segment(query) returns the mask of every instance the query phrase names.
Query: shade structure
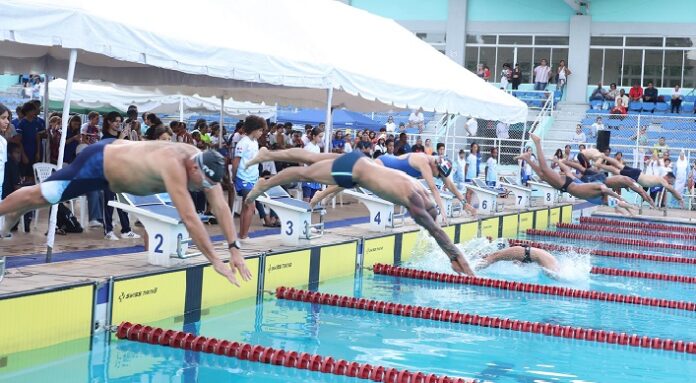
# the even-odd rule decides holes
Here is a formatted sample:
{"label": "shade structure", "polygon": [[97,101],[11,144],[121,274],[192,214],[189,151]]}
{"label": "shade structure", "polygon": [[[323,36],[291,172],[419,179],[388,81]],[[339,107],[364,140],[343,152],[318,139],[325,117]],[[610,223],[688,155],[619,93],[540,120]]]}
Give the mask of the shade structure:
{"label": "shade structure", "polygon": [[[376,131],[385,126],[359,113],[347,110],[337,109],[332,112],[332,124],[335,129],[345,128],[356,129],[368,129]],[[283,110],[278,111],[277,120],[280,122],[291,122],[295,124],[309,124],[316,125],[326,121],[326,114],[324,110],[320,109],[302,109],[293,111]]]}
{"label": "shade structure", "polygon": [[[196,95],[191,96],[185,95],[166,95],[153,92],[136,91],[132,89],[127,89],[111,84],[76,82],[73,86],[71,98],[71,110],[114,110],[125,112],[130,104],[137,105],[140,112],[152,112],[160,114],[178,114],[182,102],[185,111],[198,113],[215,112],[219,113],[221,105],[220,99],[216,97],[203,97]],[[259,115],[265,118],[271,118],[275,116],[276,107],[248,102],[241,102],[229,98],[224,101],[224,114],[232,116],[243,116],[252,114]],[[65,95],[66,82],[62,79],[54,79],[49,84],[49,101],[53,104],[62,106]]]}
{"label": "shade structure", "polygon": [[178,93],[223,96],[253,101],[280,102],[293,99],[298,106],[325,106],[327,88],[334,88],[333,103],[353,110],[368,111],[422,107],[426,110],[462,114],[484,119],[519,122],[527,118],[526,105],[483,81],[436,50],[393,21],[332,0],[201,0],[194,2],[146,1],[124,0],[118,2],[75,0],[2,0],[0,18],[0,70],[6,73],[34,72],[56,74],[65,73],[70,48],[79,50],[75,76],[80,79],[97,79],[129,85],[154,86],[165,94]]}

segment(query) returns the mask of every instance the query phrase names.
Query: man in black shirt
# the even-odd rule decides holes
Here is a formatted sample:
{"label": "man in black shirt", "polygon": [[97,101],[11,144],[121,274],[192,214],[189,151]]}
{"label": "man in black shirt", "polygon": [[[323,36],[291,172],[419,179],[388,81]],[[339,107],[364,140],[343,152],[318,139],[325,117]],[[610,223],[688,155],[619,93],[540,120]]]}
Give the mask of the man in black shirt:
{"label": "man in black shirt", "polygon": [[652,82],[648,82],[648,86],[645,88],[643,97],[643,101],[645,102],[649,102],[656,103],[657,101],[658,96],[658,92],[657,88],[654,87]]}

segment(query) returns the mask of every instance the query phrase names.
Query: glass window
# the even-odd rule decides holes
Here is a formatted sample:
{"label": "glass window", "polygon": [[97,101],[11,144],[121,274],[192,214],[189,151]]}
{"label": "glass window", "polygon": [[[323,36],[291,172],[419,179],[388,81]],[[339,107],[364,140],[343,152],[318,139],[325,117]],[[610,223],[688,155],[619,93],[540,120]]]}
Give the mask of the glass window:
{"label": "glass window", "polygon": [[480,50],[479,62],[490,69],[491,73],[491,77],[495,77],[494,76],[496,48],[494,47],[481,47]]}
{"label": "glass window", "polygon": [[623,37],[601,36],[592,36],[590,42],[590,46],[623,46]]}
{"label": "glass window", "polygon": [[511,68],[513,67],[514,55],[514,47],[499,47],[497,54],[495,78],[495,82],[498,82],[500,80],[503,66],[505,63],[509,64]]}
{"label": "glass window", "polygon": [[531,82],[532,62],[532,56],[533,48],[517,48],[517,63],[519,63],[522,76],[521,83],[527,83]]}
{"label": "glass window", "polygon": [[467,35],[466,41],[467,43],[478,44],[496,44],[496,35],[481,35],[475,34],[477,35]]}
{"label": "glass window", "polygon": [[528,45],[532,45],[532,36],[523,36],[511,35],[507,36],[503,35],[499,35],[499,44],[507,44]]}
{"label": "glass window", "polygon": [[591,49],[589,58],[590,66],[589,64],[588,82],[590,85],[599,83],[602,79],[602,75],[603,49]]}
{"label": "glass window", "polygon": [[[622,49],[605,49],[604,57],[603,70],[603,82],[606,84],[616,83],[622,85],[621,77],[622,59]],[[590,67],[594,66],[595,61],[591,59],[590,63]]]}
{"label": "glass window", "polygon": [[572,67],[570,63],[568,63],[568,49],[566,48],[552,48],[551,56],[550,57],[552,65],[552,66],[557,67],[561,59],[565,61],[568,68],[572,70]]}
{"label": "glass window", "polygon": [[[534,48],[534,55],[530,73],[534,68],[540,64],[542,59],[547,60],[548,65],[551,53],[551,48]],[[530,75],[530,82],[533,82],[534,77],[532,72]]]}
{"label": "glass window", "polygon": [[694,50],[685,51],[684,63],[683,82],[683,88],[692,88],[696,87],[696,49],[692,49]]}
{"label": "glass window", "polygon": [[643,71],[643,85],[647,85],[649,81],[653,82],[655,87],[662,87],[662,71],[663,65],[662,61],[663,57],[663,50],[645,50],[645,55]]}
{"label": "glass window", "polygon": [[678,51],[672,50],[665,50],[665,60],[663,76],[663,87],[673,87],[677,85],[681,84],[683,51],[679,50]]}
{"label": "glass window", "polygon": [[666,46],[669,47],[690,47],[694,46],[694,43],[693,38],[668,38],[670,37],[666,38]]}
{"label": "glass window", "polygon": [[663,37],[626,37],[626,46],[641,46],[662,47],[663,45]]}
{"label": "glass window", "polygon": [[535,36],[535,45],[569,45],[569,36]]}
{"label": "glass window", "polygon": [[469,44],[474,44],[478,43],[476,35],[467,34],[466,37],[466,43]]}
{"label": "glass window", "polygon": [[633,82],[641,83],[642,54],[642,50],[628,50],[628,49],[624,51],[624,57],[622,75],[623,73],[622,85],[627,86],[632,86]]}
{"label": "glass window", "polygon": [[466,47],[465,50],[465,68],[473,72],[475,72],[478,61],[478,47]]}

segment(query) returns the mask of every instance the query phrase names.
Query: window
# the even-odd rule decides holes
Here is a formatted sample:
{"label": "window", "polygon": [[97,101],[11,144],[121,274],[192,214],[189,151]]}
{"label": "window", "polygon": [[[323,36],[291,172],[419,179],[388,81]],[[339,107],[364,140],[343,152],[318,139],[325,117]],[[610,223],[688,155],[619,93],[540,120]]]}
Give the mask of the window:
{"label": "window", "polygon": [[572,70],[571,64],[569,63],[568,62],[568,49],[566,48],[552,48],[551,56],[551,60],[552,60],[550,65],[556,67],[560,61],[560,60],[564,60],[565,61],[567,66]]}
{"label": "window", "polygon": [[[605,49],[604,57],[603,74],[603,82],[608,84],[612,83],[616,83],[620,85],[625,84],[622,80],[621,67],[622,69],[622,55],[623,51],[620,49]],[[591,63],[594,63],[592,60]],[[589,65],[592,67],[593,65]]]}
{"label": "window", "polygon": [[569,45],[569,36],[536,36],[534,44],[538,46],[541,45]]}
{"label": "window", "polygon": [[662,73],[663,67],[662,63],[663,55],[664,50],[645,50],[645,56],[643,68],[643,79],[642,84],[646,86],[648,82],[653,82],[655,87],[662,87]]}
{"label": "window", "polygon": [[490,69],[491,73],[491,81],[494,76],[495,72],[496,48],[494,47],[481,47],[480,50],[479,62]]}
{"label": "window", "polygon": [[467,35],[466,39],[466,43],[471,44],[496,44],[496,40],[497,36],[495,35],[477,35],[473,34],[475,35]]}
{"label": "window", "polygon": [[663,76],[663,87],[671,87],[678,85],[682,83],[682,77],[683,51],[679,50],[666,50],[665,53],[665,60]]}
{"label": "window", "polygon": [[692,88],[696,87],[696,48],[691,50],[685,51],[684,61],[683,84],[683,88]]}
{"label": "window", "polygon": [[631,86],[634,82],[641,83],[642,54],[644,52],[641,50],[628,50],[628,49],[624,51],[623,69],[622,72],[623,77],[622,81],[622,85],[627,86]]}
{"label": "window", "polygon": [[589,63],[590,63],[589,67],[588,82],[590,85],[600,83],[598,82],[603,81],[602,76],[603,66],[598,64],[603,62],[604,49],[591,49],[590,52]]}
{"label": "window", "polygon": [[663,37],[626,37],[626,46],[642,46],[659,47],[663,47]]}
{"label": "window", "polygon": [[669,47],[690,47],[694,46],[694,42],[692,38],[668,38],[670,37],[666,38],[666,46]]}
{"label": "window", "polygon": [[500,35],[499,38],[499,44],[505,44],[528,45],[532,45],[532,36],[515,36],[509,35],[511,36]]}
{"label": "window", "polygon": [[476,68],[478,63],[478,47],[466,47],[465,52],[465,68],[473,72],[476,72]]}
{"label": "window", "polygon": [[590,41],[590,45],[595,46],[623,46],[623,37],[596,36],[592,36]]}
{"label": "window", "polygon": [[520,69],[522,74],[521,83],[528,83],[532,81],[531,72],[532,74],[532,54],[533,48],[517,48],[517,61],[520,65]]}

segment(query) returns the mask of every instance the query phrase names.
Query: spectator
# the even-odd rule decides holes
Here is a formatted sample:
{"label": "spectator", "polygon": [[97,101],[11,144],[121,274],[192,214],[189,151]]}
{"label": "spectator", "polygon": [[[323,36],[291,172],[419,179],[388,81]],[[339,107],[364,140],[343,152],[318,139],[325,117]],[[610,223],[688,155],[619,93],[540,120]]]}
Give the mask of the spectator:
{"label": "spectator", "polygon": [[671,113],[680,113],[680,110],[683,99],[683,97],[680,90],[680,86],[679,85],[675,85],[673,95],[672,93],[671,100]]}
{"label": "spectator", "polygon": [[418,110],[414,110],[409,116],[408,121],[408,127],[411,128],[415,127],[418,128],[418,133],[421,134],[424,128],[424,119],[423,110],[424,109],[420,108]]}
{"label": "spectator", "polygon": [[519,63],[515,63],[514,69],[512,71],[511,76],[512,90],[518,90],[520,83],[521,85],[522,79],[522,74]]}
{"label": "spectator", "polygon": [[399,140],[396,144],[396,146],[395,150],[398,156],[399,155],[400,155],[411,152],[411,148],[409,144],[408,143],[408,138],[406,134],[407,133],[401,133],[399,136]]}
{"label": "spectator", "polygon": [[405,132],[406,126],[405,127],[405,123],[402,122],[400,123],[399,124],[399,132]]}
{"label": "spectator", "polygon": [[[5,166],[10,157],[9,152],[8,141],[4,138],[10,125],[11,115],[10,110],[1,103],[0,104],[0,200],[4,199],[3,187],[3,183],[5,171]],[[4,225],[3,219],[0,217],[0,225]]]}
{"label": "spectator", "polygon": [[[520,171],[521,183],[526,186],[531,178],[533,172],[531,167],[528,162],[523,159],[518,159],[518,163],[520,167]],[[526,152],[532,153],[531,155],[533,160],[536,161],[536,156],[532,152],[532,148],[527,146]]]}
{"label": "spectator", "polygon": [[[443,157],[445,156],[445,144],[443,143],[438,143],[436,146],[436,151],[438,156]],[[479,163],[480,161],[480,153],[479,155]]]}
{"label": "spectator", "polygon": [[541,59],[541,62],[534,70],[535,83],[534,88],[535,91],[541,91],[545,90],[549,80],[551,69],[547,64],[547,59]]}
{"label": "spectator", "polygon": [[631,140],[635,140],[637,147],[633,149],[633,167],[638,167],[638,162],[642,156],[643,162],[647,161],[649,158],[648,142],[647,133],[647,126],[641,126],[640,131],[629,138]]}
{"label": "spectator", "polygon": [[344,154],[345,153],[349,153],[353,151],[352,139],[352,135],[350,133],[346,133],[345,136],[345,141],[343,149]]}
{"label": "spectator", "polygon": [[485,169],[485,174],[486,184],[492,187],[496,187],[498,178],[497,173],[498,175],[497,162],[498,150],[495,146],[490,149],[490,155],[487,161],[487,165]]}
{"label": "spectator", "polygon": [[648,86],[645,89],[643,97],[643,101],[646,102],[656,103],[658,100],[658,90],[653,86],[653,82],[648,82]]}
{"label": "spectator", "polygon": [[565,60],[559,60],[559,66],[557,69],[557,83],[556,90],[561,92],[562,96],[564,89],[567,79],[572,73],[570,69],[566,65]]}
{"label": "spectator", "polygon": [[174,133],[171,128],[163,125],[158,125],[160,126],[155,127],[152,134],[152,140],[157,141],[168,141],[173,142]]}
{"label": "spectator", "polygon": [[621,97],[616,99],[616,105],[611,109],[610,114],[615,115],[626,116],[628,112],[627,111],[626,107],[624,105],[623,100]]}
{"label": "spectator", "polygon": [[[305,145],[304,149],[312,153],[321,153],[321,150],[319,146],[319,142],[323,140],[324,136],[324,132],[318,127],[314,128],[308,133],[310,141]],[[308,202],[313,198],[316,191],[321,189],[322,185],[316,182],[302,182],[303,201]],[[306,163],[304,166],[308,166]]]}
{"label": "spectator", "polygon": [[471,117],[466,121],[465,125],[465,129],[468,136],[474,137],[477,135],[478,127],[478,122],[475,118]]}
{"label": "spectator", "polygon": [[683,193],[685,189],[687,181],[688,175],[688,162],[685,156],[685,151],[681,149],[678,159],[673,167],[673,172],[675,176],[675,182],[674,187],[679,193]]}
{"label": "spectator", "polygon": [[509,63],[503,63],[503,68],[500,75],[500,88],[504,90],[506,90],[512,75],[512,70]]}
{"label": "spectator", "polygon": [[419,137],[418,139],[417,137],[416,143],[411,147],[411,151],[414,153],[422,152],[423,153],[425,152],[425,148],[422,143],[422,139]]}
{"label": "spectator", "polygon": [[[0,175],[0,200],[7,198],[9,195],[23,186],[21,171],[23,152],[20,145],[13,143],[8,143],[7,148],[7,162],[0,161],[0,169],[5,168]],[[29,232],[33,213],[32,211],[24,215],[24,226],[25,232]],[[5,158],[4,154],[0,148],[0,158]],[[3,123],[0,120],[0,133],[2,133],[2,127]],[[15,231],[18,225],[15,225],[10,231]],[[3,218],[0,218],[0,224],[4,225]],[[0,104],[0,111],[4,107]],[[8,238],[12,235],[6,234]]]}
{"label": "spectator", "polygon": [[125,124],[130,125],[129,128],[131,133],[129,139],[132,141],[139,141],[140,139],[142,126],[138,120],[138,110],[136,105],[130,105],[127,110]]}
{"label": "spectator", "polygon": [[484,66],[482,63],[478,63],[477,66],[476,75],[482,79],[484,78]]}
{"label": "spectator", "polygon": [[369,138],[369,135],[367,131],[363,131],[361,138],[361,139],[356,145],[356,150],[360,150],[362,152],[367,156],[371,157],[372,155],[372,144]]}
{"label": "spectator", "polygon": [[340,130],[336,131],[336,132],[332,141],[332,152],[337,153],[344,153],[345,146],[346,142],[344,140],[343,135],[343,131]]}
{"label": "spectator", "polygon": [[641,101],[643,96],[643,89],[638,82],[634,82],[634,83],[629,92],[629,95],[630,101]]}
{"label": "spectator", "polygon": [[393,116],[389,115],[387,121],[385,124],[385,128],[387,133],[390,134],[394,134],[396,130],[396,125],[394,122]]}
{"label": "spectator", "polygon": [[371,143],[373,145],[377,143],[377,136],[375,132],[373,131],[369,131],[365,130],[368,132],[368,136],[369,140]]}
{"label": "spectator", "polygon": [[585,134],[582,129],[582,125],[578,124],[577,123],[576,130],[576,131],[572,139],[572,142],[577,143],[582,143],[587,142],[587,139]]}
{"label": "spectator", "polygon": [[[563,153],[563,152],[559,147],[555,152],[553,157],[554,159],[555,160],[561,160],[564,158]],[[553,169],[557,169],[557,171],[561,170],[556,161],[555,161],[551,164],[551,168]]]}
{"label": "spectator", "polygon": [[564,150],[562,158],[569,159],[571,158],[571,146],[570,144],[566,144],[564,148]]}
{"label": "spectator", "polygon": [[424,153],[430,156],[431,155],[433,155],[434,151],[432,146],[432,142],[430,138],[429,138],[425,140],[424,151]]}
{"label": "spectator", "polygon": [[[466,159],[464,169],[465,178],[464,183],[471,183],[474,178],[478,178],[479,170],[479,145],[475,142],[470,145],[470,151]],[[471,189],[467,189],[467,192],[465,197],[467,202],[471,205],[472,201],[473,193]]]}
{"label": "spectator", "polygon": [[590,96],[590,101],[605,100],[607,95],[607,92],[603,87],[601,82],[597,84],[597,88],[594,89]]}
{"label": "spectator", "polygon": [[375,144],[373,154],[373,158],[378,158],[378,157],[387,153],[386,141],[384,137],[380,136],[377,143]]}
{"label": "spectator", "polygon": [[597,117],[595,122],[591,126],[591,134],[592,138],[593,138],[597,137],[598,131],[606,130],[602,120],[602,117]]}
{"label": "spectator", "polygon": [[176,142],[189,144],[193,144],[193,139],[188,131],[187,131],[185,122],[178,122],[173,130],[174,134],[173,140]]}
{"label": "spectator", "polygon": [[303,144],[304,145],[305,145],[310,142],[310,138],[309,137],[313,128],[314,127],[310,124],[305,124],[304,131],[304,132],[301,137]]}
{"label": "spectator", "polygon": [[615,99],[619,96],[620,92],[618,88],[617,87],[616,83],[612,83],[611,82],[609,91],[606,93],[605,98],[608,102],[609,101],[615,102]]}
{"label": "spectator", "polygon": [[669,147],[666,143],[666,140],[664,136],[660,137],[659,136],[658,142],[653,147],[653,153],[657,155],[658,157],[662,157],[666,154],[668,157],[669,155]]}
{"label": "spectator", "polygon": [[62,118],[58,116],[54,116],[49,119],[49,127],[47,133],[48,137],[49,157],[47,161],[53,164],[57,164],[59,153],[60,143],[60,139],[62,132]]}
{"label": "spectator", "polygon": [[483,80],[487,82],[489,82],[491,77],[491,73],[490,68],[486,65],[484,65],[483,68]]}
{"label": "spectator", "polygon": [[505,139],[509,139],[509,128],[508,124],[501,121],[498,121],[496,125],[496,137],[501,140]]}
{"label": "spectator", "polygon": [[17,134],[21,137],[21,141],[24,152],[28,161],[23,173],[26,176],[33,176],[32,164],[41,160],[40,139],[40,132],[46,131],[43,121],[38,116],[39,110],[34,102],[29,101],[23,105],[22,110],[24,117],[19,123],[17,127]]}
{"label": "spectator", "polygon": [[622,106],[627,107],[629,103],[629,97],[625,94],[625,90],[624,89],[620,89],[619,91],[619,95],[614,99],[615,104],[613,105],[615,106],[619,104],[619,101],[621,101]]}
{"label": "spectator", "polygon": [[395,155],[395,144],[393,139],[390,139],[386,141],[386,153],[384,154],[391,155]]}
{"label": "spectator", "polygon": [[64,163],[69,164],[75,159],[76,155],[76,150],[81,141],[81,119],[79,115],[72,115],[68,121],[68,126],[64,154]]}

